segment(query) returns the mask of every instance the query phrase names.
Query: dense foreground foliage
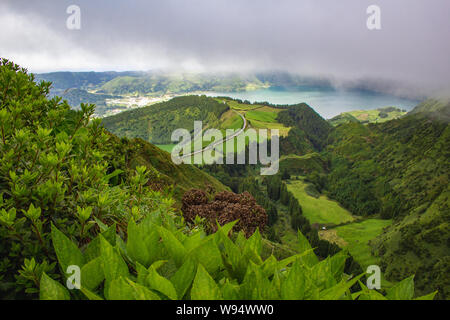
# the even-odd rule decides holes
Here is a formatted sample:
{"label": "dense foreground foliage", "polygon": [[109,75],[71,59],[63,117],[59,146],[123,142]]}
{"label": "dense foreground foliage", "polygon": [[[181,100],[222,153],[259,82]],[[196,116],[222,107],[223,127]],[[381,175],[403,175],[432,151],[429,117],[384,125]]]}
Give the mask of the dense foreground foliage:
{"label": "dense foreground foliage", "polygon": [[[297,234],[300,253],[280,261],[272,255],[264,261],[261,257],[262,240],[258,230],[247,240],[241,232],[235,241],[230,240],[227,233],[234,227],[234,222],[218,228],[217,232],[208,236],[201,230],[186,232],[182,229],[177,229],[171,217],[159,210],[147,215],[138,225],[131,219],[128,226],[128,240],[125,244],[120,237],[116,237],[114,225],[98,236],[82,251],[53,225],[52,232],[52,239],[61,269],[68,270],[75,265],[81,268],[80,291],[72,289],[72,295],[63,285],[44,274],[41,279],[40,294],[41,299],[54,299],[87,298],[92,300],[105,299],[138,299],[151,300],[170,299],[219,300],[284,299],[288,300],[311,299],[333,300],[338,299],[412,299],[414,295],[413,277],[404,280],[389,290],[386,297],[374,290],[369,290],[361,283],[362,290],[351,294],[350,289],[362,276],[351,277],[343,273],[346,258],[346,254],[342,252],[319,262],[305,237],[301,233]],[[433,294],[418,299],[433,299]],[[68,282],[75,278],[69,277]]]}

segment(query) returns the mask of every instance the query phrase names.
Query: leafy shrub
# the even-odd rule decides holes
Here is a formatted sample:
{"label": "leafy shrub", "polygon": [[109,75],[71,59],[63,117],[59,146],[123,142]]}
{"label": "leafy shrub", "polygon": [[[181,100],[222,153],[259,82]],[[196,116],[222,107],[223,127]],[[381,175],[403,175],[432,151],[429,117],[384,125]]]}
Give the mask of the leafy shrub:
{"label": "leafy shrub", "polygon": [[131,171],[126,168],[125,155],[118,151],[117,140],[103,129],[99,120],[89,121],[95,106],[82,104],[79,112],[72,111],[66,102],[61,102],[60,98],[47,99],[50,83],[41,82],[37,86],[33,81],[34,77],[18,66],[6,60],[0,62],[0,253],[0,294],[6,298],[23,298],[28,293],[36,293],[42,273],[53,275],[56,259],[50,237],[50,227],[53,223],[65,234],[80,245],[87,243],[100,231],[100,225],[116,223],[120,232],[126,231],[126,223],[130,217],[139,218],[147,211],[170,202],[159,193],[149,191],[146,186],[150,175],[143,166]]}

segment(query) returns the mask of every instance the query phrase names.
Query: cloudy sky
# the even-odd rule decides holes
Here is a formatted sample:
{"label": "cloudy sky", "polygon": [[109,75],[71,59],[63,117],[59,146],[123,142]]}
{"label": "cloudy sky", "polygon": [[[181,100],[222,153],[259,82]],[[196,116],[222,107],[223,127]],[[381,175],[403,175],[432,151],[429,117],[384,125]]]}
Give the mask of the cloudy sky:
{"label": "cloudy sky", "polygon": [[[249,71],[282,70],[308,75],[332,76],[338,79],[381,78],[417,84],[435,90],[446,90],[450,88],[450,0],[341,0],[122,0],[38,0],[0,0],[0,56],[9,58],[35,72],[70,70],[138,70],[161,69],[192,71]],[[81,30],[70,30],[66,27],[67,7],[74,4],[81,8]],[[381,30],[367,30],[367,6],[377,4],[381,9]]]}

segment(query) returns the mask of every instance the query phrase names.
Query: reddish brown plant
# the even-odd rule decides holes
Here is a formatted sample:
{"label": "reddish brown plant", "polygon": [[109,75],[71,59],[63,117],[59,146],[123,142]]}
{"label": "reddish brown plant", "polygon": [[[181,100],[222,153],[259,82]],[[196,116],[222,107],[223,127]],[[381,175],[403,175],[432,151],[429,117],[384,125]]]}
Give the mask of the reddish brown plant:
{"label": "reddish brown plant", "polygon": [[224,191],[217,194],[213,201],[209,202],[207,195],[203,190],[193,189],[186,192],[182,199],[182,210],[184,218],[188,223],[192,223],[197,215],[198,216],[206,219],[208,231],[213,232],[217,231],[217,221],[220,225],[224,225],[230,222],[238,220],[237,224],[233,228],[234,231],[243,231],[246,237],[250,236],[255,232],[258,227],[261,232],[267,223],[267,215],[264,209],[256,203],[256,200],[247,192],[240,194]]}

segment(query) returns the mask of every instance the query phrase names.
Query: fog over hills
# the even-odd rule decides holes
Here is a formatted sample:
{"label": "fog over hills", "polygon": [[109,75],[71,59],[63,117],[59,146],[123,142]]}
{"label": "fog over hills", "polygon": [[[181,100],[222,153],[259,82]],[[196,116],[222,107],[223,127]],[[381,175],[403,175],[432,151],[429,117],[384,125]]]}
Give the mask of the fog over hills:
{"label": "fog over hills", "polygon": [[[1,55],[27,66],[34,72],[64,71],[151,70],[158,69],[195,72],[259,72],[277,70],[287,71],[304,76],[326,77],[338,85],[346,85],[350,81],[356,81],[356,85],[384,91],[390,89],[404,95],[412,92],[429,95],[446,94],[450,86],[449,60],[450,48],[446,33],[450,28],[449,16],[450,4],[445,0],[436,0],[431,3],[418,0],[376,1],[381,10],[381,30],[371,31],[366,28],[367,10],[372,1],[349,0],[343,5],[335,1],[283,1],[264,0],[255,5],[254,1],[213,1],[197,0],[193,3],[179,0],[150,1],[136,0],[129,2],[115,0],[79,1],[81,12],[81,30],[66,29],[66,9],[73,1],[38,1],[7,0],[0,3]],[[360,85],[360,79],[383,79],[384,86],[377,81]],[[400,84],[392,89],[392,82]]]}

